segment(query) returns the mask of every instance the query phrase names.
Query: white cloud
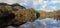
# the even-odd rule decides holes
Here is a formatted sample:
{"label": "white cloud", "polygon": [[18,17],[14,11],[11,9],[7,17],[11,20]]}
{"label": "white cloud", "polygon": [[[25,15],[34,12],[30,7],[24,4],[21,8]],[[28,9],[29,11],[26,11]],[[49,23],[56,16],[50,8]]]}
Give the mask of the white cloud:
{"label": "white cloud", "polygon": [[[28,5],[33,7],[31,8],[34,8],[38,6],[39,5],[41,5],[43,7],[39,10],[50,11],[56,10],[56,7],[51,7],[48,9],[45,7],[50,3],[54,3],[52,4],[56,3],[60,3],[60,0],[53,0],[49,1],[39,0],[0,0],[0,2],[5,2],[11,4],[15,3],[19,3],[21,5]],[[57,9],[60,9],[60,5],[59,5]],[[54,9],[51,9],[52,8]],[[50,9],[52,10],[49,10]]]}

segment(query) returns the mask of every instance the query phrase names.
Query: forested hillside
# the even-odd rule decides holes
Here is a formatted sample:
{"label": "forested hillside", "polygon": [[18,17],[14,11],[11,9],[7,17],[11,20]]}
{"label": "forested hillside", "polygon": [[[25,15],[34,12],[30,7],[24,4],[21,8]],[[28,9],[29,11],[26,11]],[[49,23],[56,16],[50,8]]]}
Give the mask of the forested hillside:
{"label": "forested hillside", "polygon": [[60,10],[51,12],[46,12],[42,10],[37,11],[41,14],[40,15],[39,19],[51,18],[58,19],[56,18],[60,19]]}

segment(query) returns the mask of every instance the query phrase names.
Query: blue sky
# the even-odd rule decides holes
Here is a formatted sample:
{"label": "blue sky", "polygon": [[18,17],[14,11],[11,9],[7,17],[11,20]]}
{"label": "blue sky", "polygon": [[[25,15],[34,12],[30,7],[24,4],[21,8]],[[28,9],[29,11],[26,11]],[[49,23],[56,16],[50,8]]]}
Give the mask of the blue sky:
{"label": "blue sky", "polygon": [[24,5],[25,8],[32,8],[32,7],[28,5]]}
{"label": "blue sky", "polygon": [[42,6],[40,5],[38,5],[33,9],[38,10],[42,9]]}
{"label": "blue sky", "polygon": [[[23,6],[27,8],[31,7],[30,8],[34,8],[35,10],[43,10],[48,12],[48,11],[50,12],[55,10],[59,10],[58,8],[60,7],[57,7],[60,6],[59,4],[60,4],[60,3],[58,3],[58,1],[56,3],[52,2],[53,0],[44,0],[40,3],[38,2],[38,4],[34,5],[34,2],[33,2],[34,0],[27,3],[27,5]],[[47,5],[45,7],[43,7],[44,5]],[[49,8],[46,8],[46,7],[49,7]],[[44,1],[46,1],[44,2]],[[43,3],[41,4],[41,3]],[[30,2],[31,2],[31,3]],[[42,5],[42,6],[41,6]],[[35,7],[34,7],[35,6]]]}
{"label": "blue sky", "polygon": [[[34,8],[36,10],[43,10],[49,12],[51,12],[55,10],[59,10],[60,8],[60,0],[0,0],[0,2],[4,2],[9,4],[18,3],[23,6],[27,8]],[[47,7],[49,8],[46,8]]]}

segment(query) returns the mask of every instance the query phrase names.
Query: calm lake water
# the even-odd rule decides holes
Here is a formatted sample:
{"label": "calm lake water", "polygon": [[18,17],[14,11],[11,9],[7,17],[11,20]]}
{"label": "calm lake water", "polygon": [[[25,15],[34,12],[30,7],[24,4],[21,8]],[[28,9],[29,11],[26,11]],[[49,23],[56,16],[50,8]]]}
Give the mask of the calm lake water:
{"label": "calm lake water", "polygon": [[[33,22],[28,22],[18,27],[19,28],[60,28],[60,20],[58,20],[58,21],[52,18],[45,18],[47,19],[40,20],[38,19]],[[14,28],[16,27],[10,26],[7,28]]]}

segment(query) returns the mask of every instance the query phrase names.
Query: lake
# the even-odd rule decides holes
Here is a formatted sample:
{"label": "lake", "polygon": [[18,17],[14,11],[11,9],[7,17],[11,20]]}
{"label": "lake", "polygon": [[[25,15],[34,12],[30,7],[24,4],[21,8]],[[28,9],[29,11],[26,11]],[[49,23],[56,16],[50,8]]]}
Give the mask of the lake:
{"label": "lake", "polygon": [[[38,19],[33,22],[28,22],[18,27],[19,28],[60,28],[60,20],[58,20],[58,21],[52,18],[45,18],[47,19],[40,20]],[[12,26],[7,27],[10,28],[8,27],[12,28]],[[13,28],[15,28],[14,26]]]}

